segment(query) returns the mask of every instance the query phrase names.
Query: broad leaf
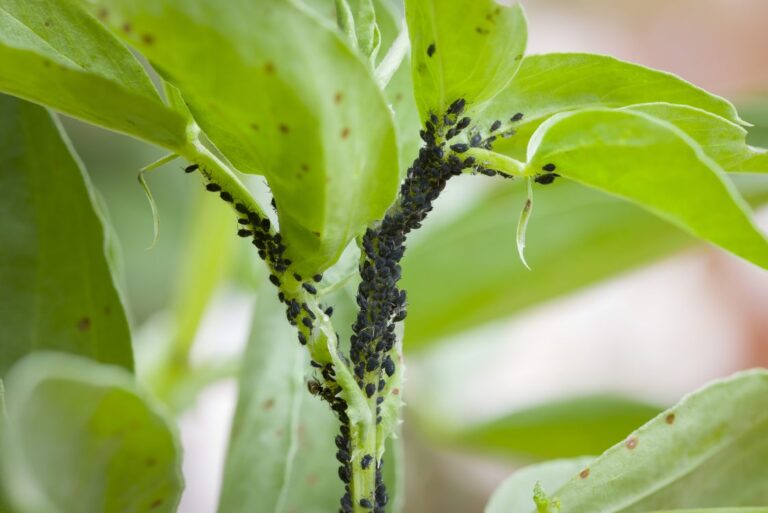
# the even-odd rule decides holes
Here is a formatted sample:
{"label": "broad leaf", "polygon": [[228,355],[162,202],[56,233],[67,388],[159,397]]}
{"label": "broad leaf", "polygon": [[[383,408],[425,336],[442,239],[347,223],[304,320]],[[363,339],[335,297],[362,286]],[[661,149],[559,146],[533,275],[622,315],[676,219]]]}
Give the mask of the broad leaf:
{"label": "broad leaf", "polygon": [[577,181],[632,201],[670,221],[700,238],[718,245],[762,267],[768,267],[768,241],[751,220],[746,205],[722,171],[684,132],[670,124],[641,113],[603,109],[592,109],[557,115],[545,122],[532,137],[528,152],[528,172],[539,173],[546,167],[554,166],[557,173]]}
{"label": "broad leaf", "polygon": [[282,232],[289,256],[304,275],[325,268],[334,262],[348,242],[373,220],[379,218],[395,197],[398,175],[398,155],[391,113],[366,64],[344,43],[339,34],[295,3],[199,0],[99,0],[97,4],[110,11],[109,23],[116,31],[127,22],[135,29],[124,37],[136,45],[181,92],[200,126],[236,168],[243,172],[264,174],[276,198]]}
{"label": "broad leaf", "polygon": [[584,468],[561,487],[546,490],[552,498],[561,501],[560,513],[615,512],[643,512],[666,509],[768,505],[768,488],[764,485],[768,476],[768,371],[759,370],[738,374],[728,379],[716,382],[685,398],[678,404],[639,429]]}
{"label": "broad leaf", "polygon": [[661,409],[642,402],[611,396],[590,396],[552,402],[524,409],[457,432],[450,437],[456,443],[498,455],[544,459],[580,456],[587,454],[599,454],[624,437],[628,432],[657,415]]}
{"label": "broad leaf", "polygon": [[[95,19],[74,2],[57,0],[40,0],[33,2],[22,0],[0,0],[0,87],[1,91],[43,104],[77,118],[114,130],[132,135],[172,149],[180,147],[185,143],[185,119],[165,106],[139,63],[131,53]],[[134,27],[128,24],[122,26],[123,31],[132,32]],[[101,15],[108,16],[108,11],[100,11]]]}
{"label": "broad leaf", "polygon": [[415,95],[422,119],[427,119],[431,113],[441,115],[453,101],[462,98],[469,104],[478,104],[494,98],[512,79],[518,69],[527,44],[527,28],[525,16],[519,4],[510,7],[501,5],[494,0],[474,0],[470,2],[459,0],[405,0],[406,14],[411,41],[411,60]]}
{"label": "broad leaf", "polygon": [[526,467],[516,471],[496,488],[485,509],[485,513],[528,513],[533,508],[533,490],[537,483],[548,490],[557,489],[570,478],[582,470],[593,458],[589,457],[584,457],[572,459],[555,460]]}
{"label": "broad leaf", "polygon": [[98,210],[94,205],[91,185],[58,125],[44,108],[0,94],[0,247],[0,290],[3,294],[0,315],[0,377],[17,360],[32,350],[50,349],[83,355],[105,363],[115,363],[131,370],[133,364],[130,334],[121,299],[116,289],[105,253],[105,235]]}
{"label": "broad leaf", "polygon": [[687,106],[661,103],[653,103],[629,106],[627,110],[644,113],[673,124],[694,140],[702,150],[724,170],[730,172],[743,172],[768,173],[768,152],[751,147],[746,142],[747,131],[739,125],[718,116],[696,108]]}
{"label": "broad leaf", "polygon": [[[478,121],[489,122],[501,120],[504,128],[513,127],[518,131],[514,137],[498,140],[495,144],[495,150],[523,160],[530,136],[544,120],[556,113],[580,108],[601,107],[617,108],[640,103],[662,102],[692,106],[722,117],[734,123],[742,124],[734,106],[724,99],[709,93],[671,74],[651,69],[605,56],[579,53],[555,54],[526,56],[514,80],[483,111],[476,114]],[[511,117],[518,113],[524,114],[521,121],[512,121]]]}
{"label": "broad leaf", "polygon": [[59,353],[36,353],[19,362],[8,376],[6,392],[8,416],[3,431],[2,459],[4,484],[17,513],[55,513],[75,511],[85,513],[122,512],[174,512],[179,499],[182,486],[179,445],[173,428],[150,400],[137,390],[132,376],[119,367],[100,365],[85,359]]}

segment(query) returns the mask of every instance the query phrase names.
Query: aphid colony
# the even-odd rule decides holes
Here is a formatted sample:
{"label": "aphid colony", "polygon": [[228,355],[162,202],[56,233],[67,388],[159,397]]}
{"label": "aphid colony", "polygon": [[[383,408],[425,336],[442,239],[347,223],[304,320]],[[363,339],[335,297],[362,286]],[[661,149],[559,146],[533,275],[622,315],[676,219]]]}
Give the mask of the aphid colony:
{"label": "aphid colony", "polygon": [[[356,297],[359,312],[352,328],[349,360],[356,382],[375,410],[377,424],[382,421],[381,406],[387,394],[387,379],[395,375],[397,368],[393,355],[396,342],[395,324],[406,318],[407,292],[398,288],[407,233],[420,227],[449,180],[469,169],[488,176],[510,176],[479,164],[474,157],[460,157],[472,147],[490,149],[502,124],[500,120],[492,123],[487,137],[483,138],[478,131],[470,127],[471,119],[464,116],[465,100],[459,99],[452,103],[443,116],[431,115],[420,135],[425,143],[400,187],[398,199],[380,222],[366,231],[362,239],[362,257],[359,269],[361,278]],[[238,236],[251,238],[259,253],[273,271],[268,280],[280,290],[278,296],[285,305],[287,320],[298,329],[299,344],[308,345],[318,314],[296,293],[286,296],[285,280],[294,280],[306,294],[316,295],[316,286],[296,273],[286,273],[292,262],[283,256],[286,249],[280,234],[275,232],[268,218],[250,210],[217,184],[209,181],[206,186],[207,190],[218,193],[222,200],[233,204],[240,216]],[[354,451],[346,402],[339,395],[341,391],[333,365],[312,361],[311,365],[321,373],[323,381],[313,379],[308,382],[309,392],[327,401],[341,422],[340,431],[335,440],[337,448],[336,458],[340,463],[338,474],[346,488],[340,503],[340,513],[351,513],[354,508],[351,486],[354,463],[363,471],[375,471],[375,486],[370,496],[359,499],[359,506],[377,513],[383,513],[388,500],[382,473],[383,460],[376,461],[374,454],[363,454],[353,463],[352,459]],[[536,177],[537,183],[551,183],[557,175],[553,164],[543,167],[545,173]],[[468,142],[452,144],[448,142],[466,131],[469,133]],[[521,121],[523,114],[519,113],[510,118],[511,122]],[[498,134],[507,138],[515,132],[511,129]],[[187,173],[200,169],[194,164],[186,168]],[[328,317],[334,312],[329,306],[322,312]],[[311,282],[321,282],[322,275],[312,276]]]}

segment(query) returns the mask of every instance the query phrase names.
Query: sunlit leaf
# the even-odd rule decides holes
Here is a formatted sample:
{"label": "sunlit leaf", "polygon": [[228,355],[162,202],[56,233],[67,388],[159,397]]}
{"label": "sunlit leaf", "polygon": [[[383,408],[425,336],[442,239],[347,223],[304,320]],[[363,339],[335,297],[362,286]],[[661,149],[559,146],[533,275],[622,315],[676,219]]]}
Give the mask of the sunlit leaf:
{"label": "sunlit leaf", "polygon": [[57,513],[66,512],[99,513],[109,512],[162,513],[175,511],[182,489],[179,446],[174,430],[155,405],[136,388],[133,378],[123,369],[60,353],[35,353],[20,361],[12,370],[6,383],[7,419],[4,423],[2,451],[3,481],[16,513]]}
{"label": "sunlit leaf", "polygon": [[660,103],[632,105],[626,109],[631,111],[644,113],[673,124],[696,142],[701,149],[723,169],[730,172],[741,172],[768,173],[768,152],[751,147],[746,142],[747,131],[741,126],[716,115],[693,107]]}
{"label": "sunlit leaf", "polygon": [[[22,0],[0,0],[0,81],[0,91],[43,104],[77,118],[114,130],[132,135],[172,149],[180,147],[185,143],[185,118],[166,108],[140,64],[130,52],[94,18],[73,1],[41,0],[33,2]],[[133,30],[132,25],[124,25],[120,28],[128,33]]]}
{"label": "sunlit leaf", "polygon": [[[491,122],[498,119],[503,122],[502,130],[511,127],[517,130],[516,136],[496,141],[494,149],[520,159],[525,157],[528,140],[539,125],[549,117],[559,112],[592,107],[607,107],[616,108],[641,103],[662,102],[692,106],[717,115],[737,124],[742,123],[734,107],[727,100],[711,94],[671,74],[651,69],[605,56],[575,53],[555,53],[525,57],[515,78],[493,101],[488,103],[482,111],[476,113],[477,121]],[[513,122],[512,118],[517,112],[523,115],[521,120]]]}
{"label": "sunlit leaf", "polygon": [[405,0],[406,14],[411,41],[411,61],[415,95],[422,119],[427,119],[432,112],[440,116],[453,101],[463,97],[469,104],[478,104],[494,98],[513,78],[523,57],[527,42],[527,28],[525,16],[520,5],[504,6],[493,0],[474,0],[470,2],[459,0]]}
{"label": "sunlit leaf", "polygon": [[49,349],[80,354],[105,363],[113,363],[131,369],[133,365],[130,334],[121,299],[116,289],[105,252],[105,235],[99,211],[95,206],[90,182],[58,125],[44,108],[0,94],[0,247],[0,289],[3,297],[0,312],[0,377],[17,360],[32,350]]}
{"label": "sunlit leaf", "polygon": [[751,220],[745,203],[723,172],[683,131],[666,122],[636,112],[601,109],[591,109],[557,115],[541,125],[531,141],[528,158],[528,171],[540,173],[547,167],[554,166],[559,174],[634,202],[681,227],[700,238],[715,244],[762,267],[768,267],[768,241]]}
{"label": "sunlit leaf", "polygon": [[398,175],[398,153],[391,113],[372,76],[372,71],[344,41],[338,32],[292,2],[270,2],[195,0],[100,0],[96,3],[110,12],[109,23],[116,32],[127,22],[135,29],[124,36],[145,54],[181,92],[199,125],[235,167],[244,172],[264,174],[276,198],[287,255],[305,275],[332,265],[348,242],[372,220],[379,218],[394,198]]}

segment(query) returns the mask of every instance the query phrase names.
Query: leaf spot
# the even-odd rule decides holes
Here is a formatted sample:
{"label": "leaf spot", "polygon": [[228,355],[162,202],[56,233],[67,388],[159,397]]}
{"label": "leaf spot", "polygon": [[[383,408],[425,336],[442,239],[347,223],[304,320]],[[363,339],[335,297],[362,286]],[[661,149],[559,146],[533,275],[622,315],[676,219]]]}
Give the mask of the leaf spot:
{"label": "leaf spot", "polygon": [[150,468],[153,467],[157,464],[157,460],[154,458],[148,458],[145,462],[146,467]]}
{"label": "leaf spot", "polygon": [[161,498],[157,498],[159,499],[155,499],[149,506],[150,509],[155,509],[159,507],[163,503],[163,499]]}
{"label": "leaf spot", "polygon": [[670,425],[674,423],[676,419],[676,415],[673,413],[671,413],[667,415],[665,419],[666,423]]}
{"label": "leaf spot", "polygon": [[263,404],[263,409],[265,410],[269,410],[274,406],[275,402],[273,398],[269,398],[271,399],[267,399]]}
{"label": "leaf spot", "polygon": [[350,133],[350,129],[347,127],[346,127],[342,130],[341,134],[341,138],[343,139],[347,139]]}
{"label": "leaf spot", "polygon": [[309,171],[309,167],[306,163],[302,163],[300,167],[301,169],[301,171],[305,172],[305,173]]}
{"label": "leaf spot", "polygon": [[340,103],[343,99],[343,93],[341,92],[336,92],[334,96],[334,103],[336,104],[340,104]]}
{"label": "leaf spot", "polygon": [[627,440],[625,444],[627,448],[627,449],[632,450],[636,448],[638,444],[638,442],[637,438],[633,437],[632,437],[628,439]]}
{"label": "leaf spot", "polygon": [[279,131],[284,134],[288,134],[290,130],[288,126],[285,124],[279,124],[278,127]]}
{"label": "leaf spot", "polygon": [[102,7],[102,8],[99,9],[97,15],[100,19],[105,20],[106,20],[109,14],[109,13],[107,9]]}
{"label": "leaf spot", "polygon": [[126,33],[130,33],[132,30],[132,26],[131,24],[132,23],[125,21],[121,27],[122,31]]}
{"label": "leaf spot", "polygon": [[399,395],[400,393],[400,389],[398,388],[393,388],[392,390],[392,394],[395,395]]}
{"label": "leaf spot", "polygon": [[268,75],[273,75],[275,71],[275,67],[273,63],[269,61],[265,63],[264,68],[264,72]]}
{"label": "leaf spot", "polygon": [[144,44],[149,45],[153,45],[155,41],[155,37],[151,34],[146,33],[142,35],[141,39]]}
{"label": "leaf spot", "polygon": [[257,132],[260,131],[260,126],[256,123],[252,123],[251,122],[250,127],[252,130]]}
{"label": "leaf spot", "polygon": [[89,330],[91,326],[91,320],[89,317],[85,316],[78,320],[77,327],[79,331],[84,332]]}
{"label": "leaf spot", "polygon": [[579,473],[579,477],[582,479],[586,479],[589,475],[590,474],[590,470],[589,468],[585,468]]}
{"label": "leaf spot", "polygon": [[49,27],[53,24],[52,23],[50,19],[46,19],[48,20],[45,20],[44,25],[45,27]]}

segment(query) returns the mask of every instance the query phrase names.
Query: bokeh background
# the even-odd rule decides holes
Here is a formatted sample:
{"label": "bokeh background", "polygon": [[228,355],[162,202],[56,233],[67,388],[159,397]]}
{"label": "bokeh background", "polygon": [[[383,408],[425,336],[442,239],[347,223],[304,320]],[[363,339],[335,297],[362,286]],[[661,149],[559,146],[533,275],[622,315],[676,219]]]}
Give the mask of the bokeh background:
{"label": "bokeh background", "polygon": [[[523,197],[518,185],[504,181],[483,183],[465,180],[451,185],[422,231],[410,241],[404,269],[411,309],[405,328],[407,380],[405,426],[406,512],[480,512],[494,487],[516,467],[540,459],[602,451],[657,411],[707,382],[745,368],[768,365],[768,274],[716,249],[695,243],[686,235],[634,207],[562,181],[538,191],[528,234],[528,272],[516,257],[514,229]],[[148,179],[160,210],[160,239],[150,250],[153,218],[136,176],[139,169],[162,155],[147,145],[68,120],[66,126],[107,207],[115,243],[121,248],[120,275],[148,384],[166,396],[180,415],[187,487],[180,510],[185,513],[215,512],[230,422],[235,407],[237,362],[247,339],[253,307],[253,291],[263,276],[249,244],[232,239],[234,219],[213,197],[204,196],[198,183],[184,178],[178,162],[152,172]],[[744,118],[753,123],[751,143],[768,147],[768,2],[763,0],[531,0],[524,2],[530,22],[530,52],[581,51],[603,53],[672,72],[736,102]],[[157,383],[152,374],[152,355],[171,338],[178,347],[191,347],[195,373],[182,369],[174,381]],[[756,208],[762,227],[768,226],[768,177],[739,177],[739,186]],[[249,184],[262,190],[258,177]]]}

